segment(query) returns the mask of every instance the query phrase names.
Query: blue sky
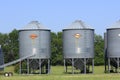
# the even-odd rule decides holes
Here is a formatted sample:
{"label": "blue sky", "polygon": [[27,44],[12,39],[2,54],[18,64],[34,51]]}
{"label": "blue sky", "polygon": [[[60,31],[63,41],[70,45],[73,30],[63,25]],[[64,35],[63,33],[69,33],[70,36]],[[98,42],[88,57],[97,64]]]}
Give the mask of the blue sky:
{"label": "blue sky", "polygon": [[106,28],[120,19],[120,0],[0,0],[0,32],[4,33],[8,33],[12,31],[14,29],[18,29],[18,30],[26,25],[30,22],[36,20],[43,24],[45,26],[49,28],[54,32],[62,31],[62,29],[68,26],[73,22],[76,20],[81,20],[95,29],[95,33],[102,35],[105,32]]}

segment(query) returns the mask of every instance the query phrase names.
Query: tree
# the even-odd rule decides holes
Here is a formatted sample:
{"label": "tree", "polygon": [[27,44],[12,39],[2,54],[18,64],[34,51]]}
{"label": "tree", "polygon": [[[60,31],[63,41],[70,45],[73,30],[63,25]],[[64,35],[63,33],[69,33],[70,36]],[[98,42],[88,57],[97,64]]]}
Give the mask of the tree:
{"label": "tree", "polygon": [[62,65],[63,63],[62,50],[62,32],[55,33],[53,32],[51,33],[52,41],[51,39],[52,52],[52,56],[51,57],[52,61],[52,65]]}
{"label": "tree", "polygon": [[62,32],[58,32],[57,35],[57,61],[56,59],[57,65],[62,65],[63,63],[63,59],[62,48],[63,50],[62,45]]}
{"label": "tree", "polygon": [[52,36],[51,41],[51,60],[53,65],[57,64],[56,63],[56,57],[57,53],[56,55],[57,49],[57,42],[56,44],[57,40],[57,34],[53,32],[51,32],[51,38]]}
{"label": "tree", "polygon": [[9,44],[11,49],[11,53],[14,55],[14,59],[18,59],[19,48],[18,35],[18,33],[19,35],[18,30],[14,29],[10,34],[9,32],[9,36],[10,44]]}
{"label": "tree", "polygon": [[18,48],[19,50],[18,45],[18,32],[15,28],[13,31],[8,34],[0,34],[1,39],[0,37],[0,43],[2,46],[3,51],[4,55],[5,63],[11,62],[12,61],[16,59],[18,59]]}
{"label": "tree", "polygon": [[8,34],[4,34],[0,33],[0,44],[2,47],[2,49],[5,59],[4,61],[7,62],[6,59],[6,54],[8,51],[9,47],[7,42],[8,38]]}
{"label": "tree", "polygon": [[96,35],[95,33],[95,42],[94,46],[95,50],[95,65],[103,65],[104,64],[104,60],[103,56],[104,52],[104,40],[101,35]]}

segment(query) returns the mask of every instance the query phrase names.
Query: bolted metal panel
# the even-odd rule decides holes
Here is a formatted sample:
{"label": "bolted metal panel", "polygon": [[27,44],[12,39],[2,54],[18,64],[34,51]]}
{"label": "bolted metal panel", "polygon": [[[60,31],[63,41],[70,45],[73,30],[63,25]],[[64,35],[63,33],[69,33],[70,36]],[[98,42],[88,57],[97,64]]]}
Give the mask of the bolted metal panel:
{"label": "bolted metal panel", "polygon": [[64,58],[94,58],[94,29],[67,29],[63,30],[63,48]]}
{"label": "bolted metal panel", "polygon": [[107,50],[109,59],[111,57],[120,57],[120,48],[119,50],[120,46],[119,43],[120,45],[120,28],[111,28],[107,29]]}
{"label": "bolted metal panel", "polygon": [[37,54],[33,57],[30,58],[50,58],[50,52],[51,54],[50,47],[50,42],[51,42],[50,38],[51,40],[50,35],[50,31],[48,30],[44,31],[46,30],[23,30],[25,31],[20,31],[19,34],[19,40],[20,50],[19,54],[20,52],[20,57],[22,57],[33,54]]}
{"label": "bolted metal panel", "polygon": [[[3,65],[4,63],[4,56],[1,48],[1,44],[0,47],[0,65]],[[4,70],[4,68],[0,68],[0,72],[2,70]]]}
{"label": "bolted metal panel", "polygon": [[35,21],[32,21],[32,22],[27,25],[29,26],[24,27],[24,29],[19,30],[19,48],[20,58],[33,54],[35,54],[35,56],[30,58],[32,59],[36,58],[43,59],[50,58],[51,54],[51,48],[50,50],[51,40],[51,35],[50,30],[43,27],[41,26],[43,25],[39,25],[39,23]]}

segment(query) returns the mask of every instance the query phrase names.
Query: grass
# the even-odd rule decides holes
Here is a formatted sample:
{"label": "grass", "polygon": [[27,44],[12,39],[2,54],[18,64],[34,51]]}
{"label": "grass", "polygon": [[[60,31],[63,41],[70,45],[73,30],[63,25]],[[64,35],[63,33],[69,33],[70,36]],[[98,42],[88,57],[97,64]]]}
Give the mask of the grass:
{"label": "grass", "polygon": [[[49,74],[35,75],[24,75],[14,74],[14,76],[10,77],[5,77],[0,75],[0,80],[120,80],[120,74],[116,73],[112,74],[114,73],[107,74],[109,73],[105,74],[104,71],[104,66],[95,66],[94,71],[95,71],[94,74],[65,74],[64,71],[64,67],[62,66],[52,66],[51,70],[51,74],[47,75]],[[5,68],[5,71],[10,72],[12,72],[14,69],[14,67],[12,66]]]}

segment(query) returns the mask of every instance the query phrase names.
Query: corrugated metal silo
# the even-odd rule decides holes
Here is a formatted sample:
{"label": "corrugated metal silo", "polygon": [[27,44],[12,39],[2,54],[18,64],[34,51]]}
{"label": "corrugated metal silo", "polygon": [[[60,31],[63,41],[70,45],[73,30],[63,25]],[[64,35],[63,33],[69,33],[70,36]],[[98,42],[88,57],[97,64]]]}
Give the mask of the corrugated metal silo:
{"label": "corrugated metal silo", "polygon": [[120,46],[119,43],[120,45],[120,21],[118,21],[113,25],[111,25],[113,26],[107,29],[107,44],[108,42],[107,46],[108,52],[108,57],[120,57],[120,48],[119,50]]}
{"label": "corrugated metal silo", "polygon": [[[41,68],[45,66],[46,68],[46,72],[47,73],[51,72],[49,71],[50,69],[50,63],[51,49],[50,44],[51,46],[51,33],[49,29],[44,27],[44,26],[37,21],[33,21],[31,22],[26,26],[19,30],[19,50],[20,58],[21,58],[25,57],[29,55],[33,55],[34,53],[34,56],[27,58],[27,64],[28,68],[27,66],[28,73],[30,73],[29,69],[33,69],[31,70],[36,71],[34,70],[39,71],[40,75],[42,72],[43,71],[45,71],[45,70],[44,70],[40,70],[44,68]],[[21,70],[22,72],[22,69]]]}
{"label": "corrugated metal silo", "polygon": [[33,57],[30,58],[39,58],[37,59],[41,58],[45,59],[43,58],[50,58],[51,53],[50,49],[51,51],[50,47],[51,39],[50,34],[51,34],[49,29],[46,28],[42,25],[36,21],[34,21],[30,22],[27,26],[26,25],[23,29],[19,30],[19,38],[20,52],[19,51],[20,55],[20,58],[23,57],[33,54],[35,54],[35,56]]}
{"label": "corrugated metal silo", "polygon": [[120,59],[120,48],[119,50],[120,46],[119,43],[120,45],[120,20],[118,21],[110,27],[108,28],[107,29],[107,35],[106,33],[107,37],[107,41],[105,42],[108,42],[104,44],[107,44],[107,51],[108,65],[108,70],[110,73],[110,70],[113,70],[113,71],[115,70],[111,69],[110,68],[110,65],[114,67],[115,67],[116,70],[114,71],[120,72],[119,71]]}
{"label": "corrugated metal silo", "polygon": [[[93,60],[94,56],[94,29],[90,28],[90,27],[80,20],[77,20],[74,22],[68,27],[64,29],[63,30],[63,47],[64,59],[74,59],[78,59],[77,63],[76,62],[74,66],[79,63],[80,61],[80,65],[76,68],[79,68],[82,63],[83,65],[82,61],[82,58],[84,63],[84,59],[86,60],[88,58],[92,58]],[[80,69],[84,69],[85,64],[84,66]],[[75,60],[72,62],[74,63]]]}
{"label": "corrugated metal silo", "polygon": [[94,58],[94,29],[92,29],[90,28],[81,21],[76,21],[72,23],[73,24],[68,27],[69,28],[63,29],[63,48],[64,58]]}

